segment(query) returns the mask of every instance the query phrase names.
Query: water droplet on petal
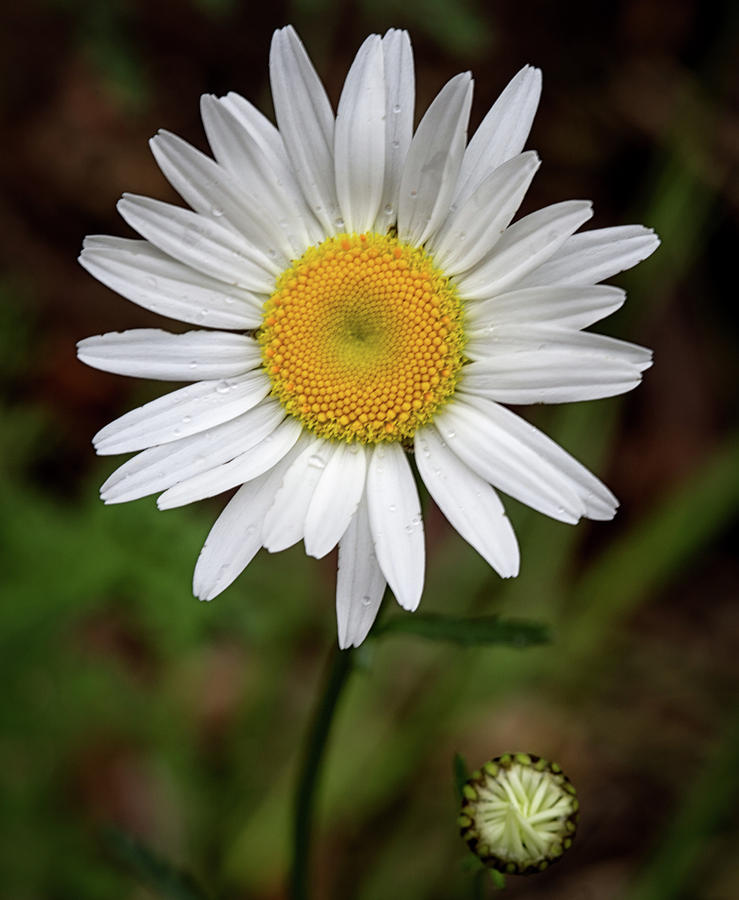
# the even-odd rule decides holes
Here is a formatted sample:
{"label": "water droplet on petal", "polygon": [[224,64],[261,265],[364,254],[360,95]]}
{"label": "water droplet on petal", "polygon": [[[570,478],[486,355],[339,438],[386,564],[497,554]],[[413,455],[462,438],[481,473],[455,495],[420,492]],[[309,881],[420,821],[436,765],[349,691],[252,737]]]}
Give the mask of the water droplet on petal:
{"label": "water droplet on petal", "polygon": [[222,217],[224,214],[224,210],[218,206],[214,206],[211,210],[211,214],[215,217]]}
{"label": "water droplet on petal", "polygon": [[397,115],[401,112],[401,106],[397,104],[395,104],[392,109],[393,113]]}
{"label": "water droplet on petal", "polygon": [[308,462],[308,466],[318,469],[322,469],[326,467],[326,462],[324,458],[316,454],[309,457]]}

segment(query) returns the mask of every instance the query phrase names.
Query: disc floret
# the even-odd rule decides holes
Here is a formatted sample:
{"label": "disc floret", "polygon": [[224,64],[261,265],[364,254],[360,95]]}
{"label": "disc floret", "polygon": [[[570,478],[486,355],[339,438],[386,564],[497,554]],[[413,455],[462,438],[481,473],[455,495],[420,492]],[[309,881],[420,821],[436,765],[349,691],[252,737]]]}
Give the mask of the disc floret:
{"label": "disc floret", "polygon": [[258,334],[265,366],[272,382],[272,395],[310,431],[323,438],[372,443],[409,439],[454,392],[463,359],[464,336],[460,302],[455,289],[423,249],[402,243],[394,235],[369,234],[339,234],[312,248],[283,273],[265,307],[263,323]]}

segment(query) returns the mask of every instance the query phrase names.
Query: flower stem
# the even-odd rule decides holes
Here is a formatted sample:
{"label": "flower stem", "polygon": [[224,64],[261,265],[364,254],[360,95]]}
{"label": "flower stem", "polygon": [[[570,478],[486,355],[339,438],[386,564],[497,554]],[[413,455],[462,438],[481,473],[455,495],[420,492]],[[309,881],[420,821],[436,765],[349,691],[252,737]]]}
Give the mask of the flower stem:
{"label": "flower stem", "polygon": [[339,698],[351,672],[353,663],[353,651],[334,647],[328,659],[322,693],[316,707],[306,736],[295,796],[295,813],[293,833],[293,858],[290,879],[290,900],[308,900],[310,880],[309,856],[310,852],[312,821],[314,817],[315,798],[320,776],[323,759]]}

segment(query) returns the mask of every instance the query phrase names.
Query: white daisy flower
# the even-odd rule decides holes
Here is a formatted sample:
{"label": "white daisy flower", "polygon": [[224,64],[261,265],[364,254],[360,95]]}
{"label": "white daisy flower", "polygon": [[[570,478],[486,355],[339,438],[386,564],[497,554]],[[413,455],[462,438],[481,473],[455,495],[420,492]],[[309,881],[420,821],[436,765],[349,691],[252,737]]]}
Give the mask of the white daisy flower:
{"label": "white daisy flower", "polygon": [[277,552],[303,539],[307,553],[321,558],[338,544],[337,614],[340,647],[360,645],[373,623],[387,583],[403,609],[415,610],[422,594],[425,564],[423,523],[410,460],[448,520],[503,578],[518,574],[520,551],[497,489],[562,522],[612,518],[618,502],[604,485],[549,438],[500,404],[556,403],[612,396],[635,388],[652,357],[641,347],[583,330],[622,305],[624,291],[598,283],[647,257],[660,242],[652,232],[637,225],[575,233],[592,215],[588,201],[560,202],[511,223],[540,162],[534,151],[522,152],[540,96],[541,73],[528,65],[514,77],[467,144],[473,78],[465,72],[447,82],[413,131],[415,87],[410,39],[402,30],[367,37],[348,72],[335,116],[319,78],[292,27],[275,32],[269,62],[277,128],[243,97],[202,97],[202,118],[215,161],[166,130],[150,142],[161,170],[192,210],[136,195],[125,195],[117,209],[144,240],[89,236],[79,260],[92,275],[131,301],[162,315],[199,327],[181,334],[145,328],[91,337],[79,343],[79,359],[102,370],[136,377],[193,382],[113,421],[93,438],[98,454],[138,453],[107,479],[100,492],[107,504],[161,492],[157,505],[165,510],[239,487],[207,537],[195,569],[194,593],[209,601],[232,583],[262,546]]}

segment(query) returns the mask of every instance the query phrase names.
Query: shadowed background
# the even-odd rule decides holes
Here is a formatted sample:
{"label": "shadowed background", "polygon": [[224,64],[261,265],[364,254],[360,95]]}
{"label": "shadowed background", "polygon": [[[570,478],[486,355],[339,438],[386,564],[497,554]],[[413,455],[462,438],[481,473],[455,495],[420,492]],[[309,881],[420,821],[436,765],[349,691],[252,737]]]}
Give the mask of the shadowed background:
{"label": "shadowed background", "polygon": [[21,900],[89,900],[164,896],[138,884],[100,830],[112,823],[190,873],[217,897],[274,900],[284,895],[291,793],[301,741],[335,634],[333,603],[335,558],[307,561],[300,546],[279,559],[262,553],[230,590],[209,605],[191,596],[191,575],[198,550],[224,499],[159,514],[152,498],[106,509],[96,488],[120,461],[95,458],[89,439],[107,421],[169,388],[97,372],[75,362],[74,341],[90,334],[133,327],[178,327],[118,298],[75,264],[84,234],[132,234],[113,208],[123,190],[174,200],[145,143],[162,126],[207,149],[198,116],[198,95],[236,90],[271,113],[266,64],[272,30],[290,21],[297,27],[335,104],[349,63],[367,32],[407,26],[413,38],[420,112],[451,74],[470,68],[475,76],[474,128],[512,75],[526,62],[544,68],[544,94],[529,143],[544,159],[522,212],[569,198],[593,198],[595,227],[641,222],[658,230],[664,244],[651,260],[612,281],[630,290],[627,306],[597,329],[655,348],[655,366],[638,390],[623,398],[525,412],[604,478],[623,503],[616,521],[570,528],[507,501],[522,547],[522,576],[503,583],[426,502],[428,566],[423,612],[527,617],[551,627],[549,646],[463,648],[398,634],[367,641],[339,711],[322,785],[316,846],[315,897],[426,900],[493,896],[493,884],[478,876],[456,831],[452,757],[459,750],[473,767],[507,750],[526,750],[558,761],[578,787],[583,812],[576,846],[555,868],[537,878],[508,880],[510,897],[725,900],[739,896],[736,807],[739,797],[737,500],[739,484],[736,423],[736,225],[739,189],[730,176],[739,144],[736,7],[693,0],[561,4],[438,0],[349,4],[322,0],[255,4],[226,0],[114,0],[32,0],[3,13],[0,48],[3,119],[0,312],[0,568],[4,598],[0,607],[0,896]]}

